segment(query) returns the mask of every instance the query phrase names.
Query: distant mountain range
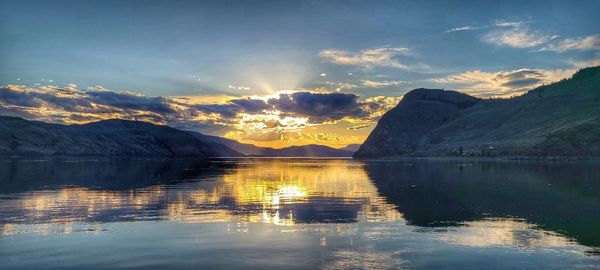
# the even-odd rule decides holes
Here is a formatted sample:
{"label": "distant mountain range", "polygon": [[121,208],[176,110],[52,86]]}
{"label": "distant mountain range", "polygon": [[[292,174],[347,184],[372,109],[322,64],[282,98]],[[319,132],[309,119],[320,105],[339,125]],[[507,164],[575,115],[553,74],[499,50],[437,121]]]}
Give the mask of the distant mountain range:
{"label": "distant mountain range", "polygon": [[348,150],[343,148],[337,149],[321,145],[312,145],[294,146],[278,149],[266,147],[261,147],[249,144],[244,144],[237,141],[216,136],[207,135],[196,132],[187,131],[200,140],[205,142],[221,144],[236,151],[248,156],[277,157],[351,157],[355,151]]}
{"label": "distant mountain range", "polygon": [[375,128],[354,156],[359,157],[408,156],[545,156],[600,156],[600,66],[580,70],[569,79],[536,88],[521,96],[505,99],[481,99],[457,92],[437,89],[417,89],[407,93],[397,106],[383,115]]}
{"label": "distant mountain range", "polygon": [[314,145],[296,146],[278,149],[260,147],[214,136],[205,135],[195,132],[183,131],[166,126],[156,125],[145,122],[121,120],[107,120],[81,125],[64,125],[25,120],[17,117],[0,116],[0,155],[7,156],[31,156],[35,155],[58,156],[151,156],[170,157],[174,156],[217,157],[265,156],[274,157],[351,157],[353,152],[320,145]]}

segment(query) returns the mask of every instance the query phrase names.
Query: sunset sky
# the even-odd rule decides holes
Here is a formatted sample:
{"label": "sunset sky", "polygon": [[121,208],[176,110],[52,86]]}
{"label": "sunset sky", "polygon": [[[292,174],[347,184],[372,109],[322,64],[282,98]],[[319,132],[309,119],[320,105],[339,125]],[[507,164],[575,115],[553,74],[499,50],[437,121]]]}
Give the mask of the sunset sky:
{"label": "sunset sky", "polygon": [[225,137],[262,146],[280,147],[315,143],[338,147],[363,141],[384,112],[396,105],[407,91],[420,87],[453,89],[480,97],[507,97],[520,94],[534,87],[566,78],[582,67],[600,65],[600,1],[578,1],[576,6],[567,1],[442,1],[106,1],[1,1],[0,9],[0,114],[63,124],[85,123],[110,118],[142,120]]}

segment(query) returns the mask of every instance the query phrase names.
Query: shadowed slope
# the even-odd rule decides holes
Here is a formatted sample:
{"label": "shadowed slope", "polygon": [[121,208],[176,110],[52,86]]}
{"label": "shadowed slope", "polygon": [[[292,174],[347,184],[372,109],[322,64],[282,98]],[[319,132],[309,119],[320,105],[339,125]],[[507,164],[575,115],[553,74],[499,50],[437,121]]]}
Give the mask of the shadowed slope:
{"label": "shadowed slope", "polygon": [[241,156],[241,154],[222,145],[207,144],[182,131],[166,126],[161,126],[143,122],[120,120],[107,120],[81,125],[72,125],[68,126],[31,121],[13,117],[0,117],[0,155],[54,155],[77,156],[81,155],[100,156],[186,156],[207,157],[230,156]]}
{"label": "shadowed slope", "polygon": [[355,153],[355,157],[424,155],[432,156],[447,155],[519,155],[542,156],[600,156],[600,67],[582,69],[570,79],[537,88],[522,96],[506,99],[478,99],[458,92],[433,89],[417,89],[408,93],[398,105],[383,116],[376,127],[359,150]]}

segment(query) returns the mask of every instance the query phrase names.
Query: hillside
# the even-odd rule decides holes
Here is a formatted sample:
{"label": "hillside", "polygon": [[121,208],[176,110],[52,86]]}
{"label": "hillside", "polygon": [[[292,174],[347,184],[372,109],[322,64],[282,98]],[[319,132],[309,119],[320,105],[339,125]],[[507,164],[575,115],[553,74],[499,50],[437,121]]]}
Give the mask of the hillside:
{"label": "hillside", "polygon": [[349,144],[344,147],[338,149],[354,152],[355,152],[360,148],[361,144]]}
{"label": "hillside", "polygon": [[524,95],[507,99],[480,99],[456,92],[436,89],[416,89],[406,94],[401,102],[381,118],[376,127],[354,156],[359,157],[403,156],[443,156],[447,155],[494,156],[520,155],[527,156],[600,156],[600,67],[581,69],[569,79],[534,89]]}
{"label": "hillside", "polygon": [[205,142],[222,144],[236,151],[248,156],[269,157],[351,157],[354,151],[351,151],[343,149],[337,149],[321,145],[312,145],[294,146],[277,149],[266,147],[261,147],[249,144],[244,144],[237,141],[216,136],[211,136],[195,132],[187,131],[195,137]]}
{"label": "hillside", "polygon": [[271,148],[268,148],[256,146],[251,144],[247,144],[241,143],[237,141],[216,136],[208,135],[197,132],[189,131],[185,131],[200,140],[207,143],[212,143],[224,145],[236,151],[245,155],[260,155],[263,150],[268,149],[275,149]]}
{"label": "hillside", "polygon": [[304,145],[302,146],[294,146],[278,149],[267,148],[263,150],[259,156],[268,156],[273,157],[277,156],[282,157],[352,157],[353,152],[345,150],[337,149],[321,145]]}
{"label": "hillside", "polygon": [[0,155],[35,155],[94,156],[184,156],[207,157],[242,156],[241,154],[225,146],[213,143],[206,143],[199,140],[187,133],[167,126],[161,126],[143,122],[119,120],[107,120],[81,125],[60,125],[26,120],[21,118],[0,116]]}

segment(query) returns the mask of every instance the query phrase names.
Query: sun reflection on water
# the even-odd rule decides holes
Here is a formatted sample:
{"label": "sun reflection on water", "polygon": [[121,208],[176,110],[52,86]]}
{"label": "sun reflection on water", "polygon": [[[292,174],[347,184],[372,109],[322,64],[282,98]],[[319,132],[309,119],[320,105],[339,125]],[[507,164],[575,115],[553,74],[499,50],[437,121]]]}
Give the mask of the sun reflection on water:
{"label": "sun reflection on water", "polygon": [[[136,221],[165,220],[180,223],[227,223],[228,232],[248,233],[250,223],[265,223],[281,226],[280,232],[292,232],[305,229],[302,224],[336,223],[335,235],[354,235],[359,233],[355,227],[345,225],[360,222],[395,222],[405,224],[403,215],[380,194],[369,178],[361,162],[344,160],[313,160],[259,159],[238,161],[234,167],[219,175],[172,184],[160,184],[146,187],[110,190],[79,187],[68,187],[27,192],[10,195],[0,203],[0,235],[10,235],[24,232],[41,234],[58,233],[68,234],[77,231],[99,233],[103,231],[103,223]],[[526,249],[572,245],[572,241],[558,234],[542,230],[524,220],[499,218],[465,222],[461,226],[436,233],[434,238],[447,243],[474,247],[515,246]],[[386,229],[361,232],[365,239],[393,239],[399,235]],[[328,240],[325,234],[319,240],[319,245],[327,246]]]}
{"label": "sun reflection on water", "polygon": [[[12,234],[20,224],[62,224],[81,223],[98,223],[118,221],[165,220],[190,223],[201,222],[264,222],[279,225],[293,225],[299,223],[332,222],[354,222],[358,220],[377,221],[401,219],[401,215],[379,195],[359,164],[345,161],[309,161],[265,160],[242,163],[237,167],[210,181],[187,182],[174,185],[161,185],[125,190],[112,190],[72,187],[28,192],[17,195],[14,199],[5,201],[0,208],[3,223],[2,234]],[[62,230],[69,233],[73,228],[66,228]]]}

